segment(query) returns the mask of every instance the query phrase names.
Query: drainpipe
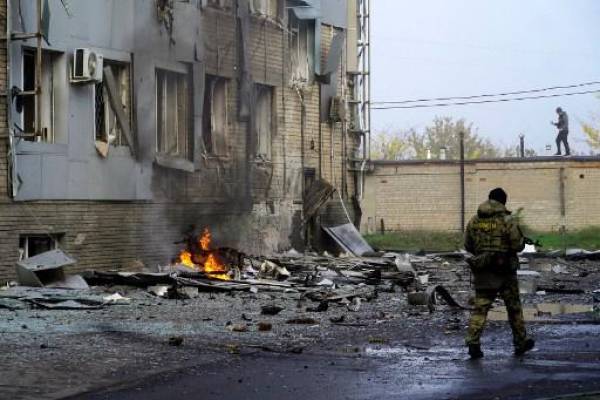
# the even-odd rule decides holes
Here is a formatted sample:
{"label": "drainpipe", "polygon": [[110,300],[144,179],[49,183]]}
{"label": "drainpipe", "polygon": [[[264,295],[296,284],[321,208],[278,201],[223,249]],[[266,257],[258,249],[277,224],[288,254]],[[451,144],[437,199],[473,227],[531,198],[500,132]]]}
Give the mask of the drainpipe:
{"label": "drainpipe", "polygon": [[362,201],[364,198],[364,193],[365,177],[364,179],[367,160],[368,159],[364,158],[361,165],[360,170],[360,178],[359,182],[360,184],[359,199]]}

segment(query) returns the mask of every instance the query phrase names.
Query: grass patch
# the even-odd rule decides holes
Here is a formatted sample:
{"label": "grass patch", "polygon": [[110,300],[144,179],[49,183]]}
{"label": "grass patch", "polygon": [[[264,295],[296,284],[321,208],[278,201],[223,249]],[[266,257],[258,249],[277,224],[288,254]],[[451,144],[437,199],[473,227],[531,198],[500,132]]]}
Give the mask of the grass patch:
{"label": "grass patch", "polygon": [[543,246],[542,250],[562,250],[570,248],[582,248],[588,250],[596,250],[600,249],[600,227],[595,226],[573,231],[567,231],[563,233],[555,232],[533,232],[527,235],[533,238],[539,240]]}
{"label": "grass patch", "polygon": [[[365,238],[370,245],[375,248],[384,250],[427,251],[454,251],[463,248],[463,235],[459,232],[405,231],[407,232],[392,232],[384,234],[376,234],[366,235]],[[592,251],[595,250],[600,250],[600,225],[579,230],[569,231],[563,233],[557,232],[538,232],[526,231],[527,236],[541,242],[543,251],[556,250],[562,250],[570,248],[581,248]]]}
{"label": "grass patch", "polygon": [[453,251],[463,247],[463,235],[458,232],[441,232],[419,231],[413,231],[409,232],[392,232],[384,234],[378,234],[366,235],[365,238],[371,246],[378,249],[393,250],[418,251],[420,250],[431,251]]}

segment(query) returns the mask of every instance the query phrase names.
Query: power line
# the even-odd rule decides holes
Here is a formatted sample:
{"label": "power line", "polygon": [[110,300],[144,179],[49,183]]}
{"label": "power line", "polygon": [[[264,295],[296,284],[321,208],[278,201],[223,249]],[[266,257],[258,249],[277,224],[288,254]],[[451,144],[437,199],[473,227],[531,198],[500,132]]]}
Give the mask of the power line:
{"label": "power line", "polygon": [[449,107],[447,106],[460,106],[478,104],[506,102],[530,100],[549,98],[572,96],[579,95],[600,93],[600,88],[595,90],[557,94],[530,96],[511,98],[488,100],[470,101],[427,104],[405,105],[396,105],[377,107],[372,107],[373,110],[407,109],[420,108]]}
{"label": "power line", "polygon": [[586,82],[562,86],[556,86],[550,87],[516,91],[512,92],[507,92],[492,94],[485,94],[465,96],[440,97],[436,98],[429,98],[409,100],[393,101],[388,101],[372,102],[372,104],[400,104],[415,103],[437,101],[464,100],[468,100],[480,98],[506,96],[533,93],[538,93],[546,91],[576,88],[600,84],[600,81],[594,81],[590,82]]}

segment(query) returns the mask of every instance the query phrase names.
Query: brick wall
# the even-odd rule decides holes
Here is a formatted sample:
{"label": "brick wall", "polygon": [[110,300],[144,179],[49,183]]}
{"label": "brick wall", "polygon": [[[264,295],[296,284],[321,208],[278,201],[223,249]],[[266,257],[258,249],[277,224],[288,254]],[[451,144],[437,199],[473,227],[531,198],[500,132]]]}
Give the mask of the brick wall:
{"label": "brick wall", "polygon": [[[523,207],[524,223],[535,230],[556,231],[563,226],[571,230],[593,225],[600,225],[600,203],[598,199],[598,188],[600,184],[600,158],[573,158],[567,159],[537,158],[528,160],[469,161],[465,167],[465,196],[466,222],[475,213],[478,205],[486,199],[489,191],[496,187],[503,187],[509,195],[508,208],[514,210]],[[460,231],[460,165],[453,161],[416,162],[375,162],[367,178],[365,198],[363,205],[363,232],[380,231],[382,219],[386,231],[417,230]]]}
{"label": "brick wall", "polygon": [[[236,247],[251,254],[265,253],[288,248],[301,229],[298,218],[302,205],[303,168],[315,168],[318,176],[328,180],[340,190],[347,202],[354,193],[354,181],[345,160],[358,144],[358,138],[345,135],[340,124],[321,123],[319,117],[320,102],[318,84],[314,83],[302,88],[306,109],[304,140],[300,131],[301,104],[297,89],[290,87],[287,69],[288,54],[286,33],[278,23],[260,18],[252,18],[250,45],[251,73],[256,82],[275,86],[276,128],[272,142],[273,156],[269,163],[246,163],[247,130],[245,122],[238,121],[237,54],[236,19],[231,11],[208,9],[204,13],[205,61],[206,73],[229,78],[228,95],[228,132],[229,156],[219,159],[208,157],[202,160],[200,170],[192,174],[174,170],[155,171],[153,186],[155,200],[149,202],[67,201],[14,202],[9,198],[6,108],[6,48],[3,41],[0,48],[0,154],[0,281],[14,278],[14,265],[18,258],[19,235],[32,234],[61,234],[60,246],[79,261],[73,270],[126,268],[132,260],[141,260],[149,267],[169,262],[180,246],[173,243],[180,240],[184,230],[191,225],[211,227],[216,245]],[[322,210],[329,222],[344,221],[345,217],[339,211],[339,202],[335,199]],[[328,53],[334,27],[322,26],[322,58]],[[251,171],[251,201],[242,197],[249,167]],[[5,31],[6,1],[0,1],[0,31]],[[338,77],[340,95],[345,84],[344,62]]]}

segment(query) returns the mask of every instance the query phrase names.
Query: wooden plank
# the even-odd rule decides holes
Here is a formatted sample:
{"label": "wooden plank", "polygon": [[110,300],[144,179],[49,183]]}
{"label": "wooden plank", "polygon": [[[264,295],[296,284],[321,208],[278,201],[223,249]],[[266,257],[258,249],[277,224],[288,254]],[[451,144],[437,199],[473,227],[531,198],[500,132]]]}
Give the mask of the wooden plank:
{"label": "wooden plank", "polygon": [[128,144],[132,155],[136,158],[136,151],[130,125],[127,121],[122,105],[119,101],[120,95],[116,80],[112,72],[111,68],[107,66],[103,69],[104,75],[104,81],[111,106],[117,117],[117,121]]}

